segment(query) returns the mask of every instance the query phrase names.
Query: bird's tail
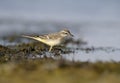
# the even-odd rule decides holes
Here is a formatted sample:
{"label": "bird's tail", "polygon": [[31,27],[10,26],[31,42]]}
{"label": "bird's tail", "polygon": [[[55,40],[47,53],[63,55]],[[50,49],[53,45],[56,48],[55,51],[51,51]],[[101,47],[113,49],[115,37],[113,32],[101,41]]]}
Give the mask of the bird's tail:
{"label": "bird's tail", "polygon": [[26,35],[22,35],[22,37],[28,38],[35,39],[35,37]]}
{"label": "bird's tail", "polygon": [[21,36],[23,37],[33,39],[39,41],[43,42],[41,41],[43,41],[41,38],[33,36],[23,35]]}

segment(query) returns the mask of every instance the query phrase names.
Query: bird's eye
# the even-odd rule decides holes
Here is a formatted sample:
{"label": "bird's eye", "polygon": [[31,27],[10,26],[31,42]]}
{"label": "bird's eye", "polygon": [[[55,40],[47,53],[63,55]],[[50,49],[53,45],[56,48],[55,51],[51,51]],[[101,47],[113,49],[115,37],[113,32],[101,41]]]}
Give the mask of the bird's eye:
{"label": "bird's eye", "polygon": [[65,33],[63,34],[67,34],[69,33]]}

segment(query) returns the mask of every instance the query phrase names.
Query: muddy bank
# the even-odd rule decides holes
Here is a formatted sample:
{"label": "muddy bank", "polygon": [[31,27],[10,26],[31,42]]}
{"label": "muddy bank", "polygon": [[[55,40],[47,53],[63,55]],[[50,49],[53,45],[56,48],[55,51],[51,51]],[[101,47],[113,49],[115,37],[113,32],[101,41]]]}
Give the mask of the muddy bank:
{"label": "muddy bank", "polygon": [[[0,45],[0,62],[16,60],[24,59],[35,58],[43,58],[47,56],[51,57],[51,56],[55,57],[56,56],[61,56],[63,54],[68,54],[73,52],[75,52],[70,49],[73,49],[69,47],[65,47],[70,43],[75,45],[78,45],[85,44],[85,42],[83,42],[80,40],[69,39],[65,42],[64,43],[62,46],[54,46],[51,52],[48,52],[49,46],[40,42],[32,40],[28,41],[29,39],[24,38],[19,35],[14,34],[10,36],[7,36],[1,37],[1,41],[2,40],[6,43],[10,42],[9,43],[9,46],[8,44]],[[14,45],[12,44],[13,42],[14,44]]]}

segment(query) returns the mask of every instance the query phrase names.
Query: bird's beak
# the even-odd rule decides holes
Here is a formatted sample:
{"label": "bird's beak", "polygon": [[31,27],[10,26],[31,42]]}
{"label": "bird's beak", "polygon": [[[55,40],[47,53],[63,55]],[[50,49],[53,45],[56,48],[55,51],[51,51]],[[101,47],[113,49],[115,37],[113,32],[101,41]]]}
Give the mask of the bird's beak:
{"label": "bird's beak", "polygon": [[70,34],[71,37],[74,37],[74,35]]}

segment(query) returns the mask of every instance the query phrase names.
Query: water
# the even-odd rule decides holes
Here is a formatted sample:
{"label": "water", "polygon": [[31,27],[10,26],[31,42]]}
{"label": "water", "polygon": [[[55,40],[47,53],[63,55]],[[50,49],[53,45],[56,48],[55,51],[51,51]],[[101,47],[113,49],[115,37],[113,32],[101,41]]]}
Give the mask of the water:
{"label": "water", "polygon": [[88,51],[84,50],[76,50],[75,53],[67,54],[62,55],[63,57],[64,58],[71,61],[78,61],[87,62],[85,61],[96,62],[97,61],[108,62],[112,61],[119,62],[120,60],[119,56],[120,58],[120,49],[112,48],[103,47],[103,49],[99,48],[95,48],[95,50]]}
{"label": "water", "polygon": [[[52,1],[46,0],[45,1],[39,0],[35,0],[37,1],[32,0],[28,1],[28,0],[25,1],[21,0],[11,0],[9,1],[0,1],[0,37],[11,34],[16,34],[14,33],[21,34],[42,34],[46,33],[55,32],[65,28],[66,27],[75,35],[74,39],[82,39],[88,43],[85,47],[93,47],[98,48],[102,47],[104,48],[111,47],[114,49],[119,49],[120,47],[120,19],[120,1],[118,0],[108,0],[110,1],[104,0],[90,0],[92,1],[86,0],[71,0],[67,1],[67,0],[62,1],[58,0],[50,0]],[[116,61],[120,61],[120,52],[119,50],[113,51],[115,52],[111,51],[110,53],[106,52],[103,50],[96,51],[96,50],[93,52],[87,53],[81,50],[75,50],[74,54],[63,55],[63,57],[69,60],[73,59],[77,61],[77,60],[84,61],[110,61],[112,60]],[[11,43],[5,40],[0,39],[0,44],[5,45],[14,45],[19,43],[17,42],[11,42]],[[77,48],[82,48],[78,46]]]}

